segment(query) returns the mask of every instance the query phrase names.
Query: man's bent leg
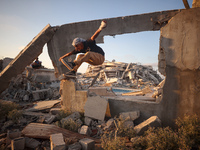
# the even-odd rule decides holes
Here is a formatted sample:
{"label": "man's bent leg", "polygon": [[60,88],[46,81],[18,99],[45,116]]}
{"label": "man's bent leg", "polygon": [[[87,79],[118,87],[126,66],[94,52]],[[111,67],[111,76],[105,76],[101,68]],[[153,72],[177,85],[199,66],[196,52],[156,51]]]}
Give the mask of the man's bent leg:
{"label": "man's bent leg", "polygon": [[98,53],[92,52],[87,52],[84,56],[78,57],[77,58],[74,62],[75,62],[76,66],[74,67],[74,71],[75,69],[77,72],[78,67],[84,62],[86,62],[92,65],[100,65],[104,62],[105,58],[104,56]]}

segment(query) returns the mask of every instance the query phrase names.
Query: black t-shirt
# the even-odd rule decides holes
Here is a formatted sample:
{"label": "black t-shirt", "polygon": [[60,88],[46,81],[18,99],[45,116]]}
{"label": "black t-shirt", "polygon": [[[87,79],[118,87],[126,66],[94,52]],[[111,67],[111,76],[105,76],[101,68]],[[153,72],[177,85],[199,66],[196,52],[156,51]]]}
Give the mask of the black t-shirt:
{"label": "black t-shirt", "polygon": [[83,41],[84,48],[83,49],[79,51],[74,49],[71,53],[74,54],[83,53],[87,53],[89,51],[98,53],[103,55],[104,57],[104,52],[101,47],[100,47],[96,45],[96,41],[94,40],[89,39],[87,40],[84,42]]}

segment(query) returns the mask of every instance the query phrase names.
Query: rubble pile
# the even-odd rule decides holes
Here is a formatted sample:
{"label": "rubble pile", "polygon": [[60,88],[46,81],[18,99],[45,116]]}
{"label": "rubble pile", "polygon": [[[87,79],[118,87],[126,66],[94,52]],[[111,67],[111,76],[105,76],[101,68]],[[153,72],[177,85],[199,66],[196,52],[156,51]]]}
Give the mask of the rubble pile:
{"label": "rubble pile", "polygon": [[79,84],[82,85],[82,89],[87,89],[91,84],[94,86],[104,86],[123,87],[127,87],[137,89],[137,88],[141,89],[145,87],[147,86],[145,85],[152,85],[156,86],[163,80],[157,72],[157,71],[153,70],[152,66],[146,66],[134,63],[127,63],[119,62],[111,61],[113,62],[105,61],[102,65],[96,66],[91,66],[89,65],[85,74],[81,75],[78,79]]}
{"label": "rubble pile", "polygon": [[[19,102],[25,101],[29,102],[38,100],[53,99],[58,99],[60,96],[59,91],[60,81],[56,79],[51,80],[48,74],[49,71],[53,72],[51,70],[47,69],[41,69],[35,70],[37,69],[32,69],[31,67],[27,67],[25,71],[21,74],[20,74],[16,77],[12,78],[12,79],[10,82],[9,86],[5,91],[1,93],[0,98],[6,100],[11,100]],[[40,73],[44,71],[48,73],[44,74],[42,74]]]}
{"label": "rubble pile", "polygon": [[[147,130],[149,126],[154,127],[160,127],[161,123],[160,119],[156,116],[152,116],[147,120],[137,125],[134,123],[136,119],[140,117],[140,111],[123,112],[119,114],[119,118],[106,117],[105,111],[104,111],[107,107],[106,103],[99,108],[96,104],[96,102],[100,103],[100,96],[89,97],[97,102],[92,101],[88,101],[85,107],[86,113],[82,114],[78,112],[74,112],[67,115],[66,117],[62,115],[64,111],[61,107],[60,100],[52,100],[35,102],[33,106],[22,106],[22,115],[16,120],[8,120],[5,116],[1,118],[0,123],[1,127],[0,140],[0,147],[4,147],[6,149],[25,149],[29,148],[34,149],[77,149],[87,149],[85,150],[101,148],[100,139],[102,135],[107,133],[111,131],[115,131],[116,135],[120,134],[122,128],[127,131],[127,129],[131,129],[135,131],[134,134],[129,135],[126,139],[126,144],[130,145],[132,140],[136,135],[140,136]],[[0,101],[0,104],[5,103],[11,103],[7,101],[4,102]],[[76,132],[75,130],[72,131],[77,124],[77,128]],[[91,110],[89,106],[93,106],[93,110]],[[70,126],[71,132],[69,129]]]}

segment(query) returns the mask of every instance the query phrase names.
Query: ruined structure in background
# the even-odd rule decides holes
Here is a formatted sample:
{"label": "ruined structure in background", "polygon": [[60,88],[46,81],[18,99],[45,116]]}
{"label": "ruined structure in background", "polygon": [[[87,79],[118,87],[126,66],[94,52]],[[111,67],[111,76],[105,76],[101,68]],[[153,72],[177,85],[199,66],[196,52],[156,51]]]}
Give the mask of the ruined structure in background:
{"label": "ruined structure in background", "polygon": [[161,76],[156,72],[158,71],[153,70],[152,66],[147,66],[134,63],[113,62],[106,61],[101,65],[97,66],[93,66],[89,65],[86,71],[82,76],[78,78],[78,81],[82,87],[82,89],[86,89],[91,86],[102,86],[121,87],[128,88],[141,89],[147,86],[148,85],[152,85],[157,86],[162,80]]}
{"label": "ruined structure in background", "polygon": [[17,75],[22,73],[27,65],[29,65],[42,53],[43,47],[52,37],[54,34],[56,30],[56,26],[55,28],[51,27],[49,24],[35,37],[34,37],[32,41],[16,56],[7,66],[0,74],[0,82],[1,84],[0,89],[0,93],[1,93],[7,88],[12,77],[16,77]]}
{"label": "ruined structure in background", "polygon": [[[34,69],[29,66],[27,66],[23,72],[15,77],[12,77],[12,78],[8,87],[5,91],[0,94],[0,98],[4,100],[11,100],[17,102],[33,102],[38,100],[57,99],[60,97],[59,90],[60,85],[60,81],[56,78],[55,77],[54,73],[54,69]],[[12,61],[12,59],[7,58],[2,60],[2,62]],[[6,64],[5,62],[4,65]]]}
{"label": "ruined structure in background", "polygon": [[[156,91],[158,94],[163,93],[159,101],[150,99],[144,96],[136,97],[117,96],[107,97],[106,98],[108,102],[111,116],[115,116],[122,112],[137,110],[141,111],[141,116],[137,119],[138,123],[145,119],[155,115],[160,118],[164,126],[173,126],[174,120],[178,117],[183,117],[184,114],[200,114],[200,106],[198,102],[199,93],[199,74],[200,60],[198,55],[199,51],[200,43],[198,38],[200,33],[199,19],[200,13],[200,8],[196,8],[194,7],[199,7],[199,1],[195,0],[193,4],[193,8],[184,10],[175,10],[159,12],[137,15],[105,19],[108,23],[107,27],[97,39],[97,43],[102,42],[103,36],[109,35],[112,36],[120,34],[148,31],[161,30],[159,56],[159,71],[166,76],[165,84],[162,85],[163,92]],[[57,27],[46,26],[27,46],[0,74],[0,81],[1,83],[0,92],[6,89],[12,77],[23,72],[24,68],[28,65],[40,54],[45,43],[47,43],[49,55],[55,68],[56,77],[68,71],[66,67],[59,62],[59,58],[73,49],[71,42],[76,37],[81,37],[86,39],[90,37],[99,25],[101,20],[90,21],[68,24]],[[77,83],[70,80],[61,80],[61,89],[62,99],[65,106],[72,110],[78,109],[82,111],[87,99],[87,90],[80,90],[81,88]],[[155,84],[158,84],[159,79],[152,75],[151,69],[148,69],[141,74],[135,68],[132,72],[129,67],[139,67],[132,64],[124,66],[125,71],[118,71],[110,69],[103,69],[94,77],[99,81],[104,78],[107,85],[108,84],[118,82],[119,76],[125,81],[127,77],[130,79],[136,76],[144,80],[147,74]],[[65,59],[72,61],[76,56],[71,56]],[[115,74],[117,79],[112,76]],[[98,70],[102,68],[94,68]],[[89,88],[90,93],[91,88]]]}

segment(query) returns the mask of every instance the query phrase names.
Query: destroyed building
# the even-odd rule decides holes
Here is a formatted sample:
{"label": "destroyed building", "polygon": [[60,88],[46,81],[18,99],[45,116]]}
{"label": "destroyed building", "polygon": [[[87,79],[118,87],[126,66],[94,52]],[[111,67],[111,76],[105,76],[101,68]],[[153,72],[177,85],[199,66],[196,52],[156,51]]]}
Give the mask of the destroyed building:
{"label": "destroyed building", "polygon": [[[120,87],[124,87],[137,89],[137,88],[141,89],[143,87],[140,87],[142,81],[143,83],[146,82],[153,85],[156,86],[163,80],[155,70],[153,70],[152,66],[147,66],[139,64],[133,63],[113,62],[105,61],[102,65],[94,66],[89,65],[85,73],[81,76],[83,78],[78,78],[78,82],[81,82],[82,85],[86,85],[91,86],[92,82],[90,81],[94,82],[93,85],[92,86],[105,86]],[[94,80],[95,76],[96,77],[95,82]],[[146,86],[148,84],[147,83],[144,85]]]}
{"label": "destroyed building", "polygon": [[[105,29],[97,40],[98,43],[103,42],[103,36],[148,31],[160,30],[160,44],[158,60],[159,60],[159,71],[166,77],[164,81],[159,84],[161,80],[152,69],[151,67],[146,67],[132,63],[128,64],[126,63],[106,62],[101,66],[88,68],[87,73],[82,76],[86,77],[93,78],[89,86],[83,88],[77,83],[78,79],[69,79],[65,78],[60,81],[60,88],[61,100],[50,101],[54,104],[61,103],[63,109],[73,111],[73,115],[61,121],[64,122],[70,118],[74,118],[74,121],[80,122],[79,115],[75,112],[84,113],[85,118],[89,120],[92,118],[96,128],[100,121],[104,121],[106,116],[111,118],[124,114],[128,116],[132,123],[139,125],[145,120],[150,123],[155,122],[156,126],[174,126],[174,120],[179,117],[181,118],[186,114],[200,114],[199,93],[199,69],[200,65],[199,60],[199,49],[200,45],[199,38],[200,28],[198,25],[200,21],[200,12],[199,3],[194,3],[193,8],[189,9],[165,11],[145,14],[113,18],[107,18],[106,20],[110,25]],[[0,88],[1,93],[6,90],[12,79],[24,71],[24,68],[32,62],[42,51],[43,46],[47,43],[49,54],[55,68],[56,78],[69,70],[58,61],[59,57],[64,54],[66,49],[72,49],[71,42],[75,37],[80,37],[87,38],[97,27],[101,20],[94,20],[62,25],[58,27],[52,27],[48,25],[24,48],[14,60],[10,62],[6,68],[0,74],[0,81],[2,85]],[[69,131],[58,128],[53,125],[30,123],[23,130],[23,134],[26,137],[51,139],[51,145],[55,143],[54,136],[62,138],[62,135],[53,135],[59,133],[56,131],[62,132],[64,137],[69,136]],[[148,78],[152,84],[157,85],[158,90],[156,95],[148,95],[149,89],[144,89],[140,91],[135,91],[128,93],[131,95],[116,95],[111,88],[106,87],[97,87],[94,85],[103,81],[102,85],[106,84],[118,86],[117,84],[128,81],[133,84],[137,80],[136,88],[140,81],[145,82]],[[51,124],[56,116],[47,116],[43,114],[39,121]],[[33,108],[27,110],[42,110],[48,106],[42,106],[45,102],[40,104],[35,104]],[[81,133],[87,129],[86,135],[89,133],[88,128],[84,125]],[[135,130],[140,134],[141,128],[134,126]],[[75,56],[70,56],[67,60],[73,60]],[[28,89],[28,83],[21,87]],[[3,129],[7,129],[9,125],[4,124]],[[44,127],[49,132],[42,132]],[[34,50],[34,55],[29,55]],[[76,134],[70,132],[71,136]],[[20,95],[15,98],[21,98]],[[90,29],[86,28],[90,25]],[[93,139],[95,142],[99,140]],[[26,112],[26,115],[31,115]],[[39,114],[37,112],[34,116]],[[50,103],[48,100],[46,103]]]}

